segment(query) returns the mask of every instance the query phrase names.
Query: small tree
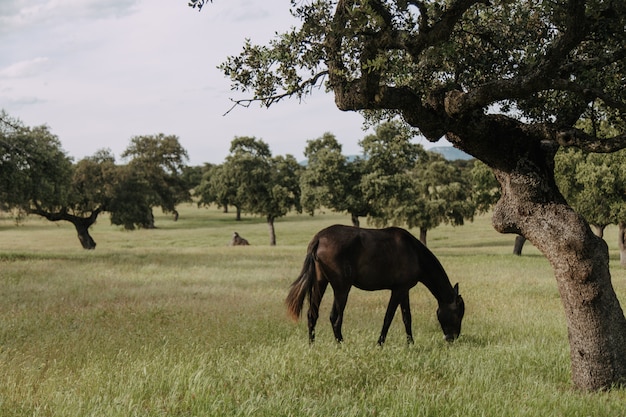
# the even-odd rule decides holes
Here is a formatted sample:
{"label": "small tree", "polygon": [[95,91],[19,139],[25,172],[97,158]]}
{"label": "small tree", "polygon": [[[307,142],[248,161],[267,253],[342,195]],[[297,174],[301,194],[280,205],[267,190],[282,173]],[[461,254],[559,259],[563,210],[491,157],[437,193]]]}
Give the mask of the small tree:
{"label": "small tree", "polygon": [[224,213],[228,213],[228,207],[233,205],[236,209],[236,220],[240,222],[241,216],[242,202],[237,199],[237,182],[233,174],[236,168],[226,162],[222,164],[208,167],[204,174],[200,185],[196,188],[195,193],[199,198],[198,205],[208,205],[214,203],[223,208]]}
{"label": "small tree", "polygon": [[398,121],[393,121],[380,124],[375,129],[375,134],[365,136],[360,142],[365,156],[366,165],[361,184],[364,197],[371,208],[368,220],[377,226],[405,224],[410,215],[415,213],[417,209],[414,205],[417,200],[417,192],[411,172],[419,156],[426,154],[421,145],[411,143],[411,135],[408,129]]}
{"label": "small tree", "polygon": [[250,206],[250,211],[261,215],[265,215],[269,229],[270,239],[270,245],[276,245],[276,237],[274,223],[276,219],[284,216],[294,208],[297,212],[303,211],[300,203],[301,195],[299,184],[299,178],[302,168],[291,154],[286,156],[276,156],[271,160],[270,169],[270,181],[267,188],[267,195],[265,199],[259,198],[255,206]]}
{"label": "small tree", "polygon": [[411,131],[397,121],[380,124],[375,130],[375,134],[366,136],[361,142],[366,158],[366,171],[362,183],[363,192],[372,208],[369,216],[372,223],[381,226],[389,224],[398,225],[406,225],[411,228],[416,227],[420,228],[420,240],[426,245],[427,231],[443,223],[462,225],[465,219],[472,219],[475,209],[471,198],[469,182],[463,176],[459,168],[446,161],[441,155],[425,151],[420,145],[411,143]]}
{"label": "small tree", "polygon": [[142,218],[148,219],[146,223],[137,225],[146,228],[154,228],[153,207],[161,207],[164,213],[173,213],[177,219],[178,214],[176,208],[178,204],[191,200],[190,188],[183,175],[186,166],[185,162],[188,158],[187,151],[180,145],[177,135],[165,135],[161,133],[156,135],[138,136],[131,138],[131,142],[127,149],[122,153],[122,157],[129,159],[129,168],[135,170],[136,181],[140,181],[140,176],[146,187],[146,192],[149,192],[149,213]]}
{"label": "small tree", "polygon": [[425,245],[427,242],[427,232],[443,223],[451,224],[457,226],[463,225],[465,220],[472,220],[476,209],[472,199],[470,182],[463,174],[460,169],[444,159],[439,153],[427,152],[417,162],[412,172],[416,191],[416,200],[412,207],[411,202],[407,202],[408,210],[414,207],[413,213],[408,215],[406,223],[410,227],[420,227],[420,239]]}
{"label": "small tree", "polygon": [[338,212],[346,212],[350,214],[353,226],[359,226],[359,217],[369,214],[369,206],[362,196],[361,181],[365,165],[360,157],[350,161],[340,152],[342,148],[333,134],[327,132],[320,138],[308,141],[304,154],[308,158],[306,169],[301,173],[300,181],[303,208],[312,215],[317,208],[326,207]]}
{"label": "small tree", "polygon": [[270,245],[276,245],[276,237],[274,225],[275,219],[284,216],[293,208],[301,212],[299,181],[299,172],[301,168],[293,156],[280,157],[272,158],[269,147],[264,141],[251,137],[237,137],[231,142],[230,154],[226,159],[225,164],[232,179],[236,186],[235,200],[240,202],[245,211],[265,217],[269,228]]}

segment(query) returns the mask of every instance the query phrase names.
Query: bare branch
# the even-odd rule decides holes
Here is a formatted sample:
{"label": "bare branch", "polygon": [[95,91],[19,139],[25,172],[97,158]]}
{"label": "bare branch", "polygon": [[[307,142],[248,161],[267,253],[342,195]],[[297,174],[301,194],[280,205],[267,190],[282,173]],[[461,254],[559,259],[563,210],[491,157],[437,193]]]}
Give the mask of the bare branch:
{"label": "bare branch", "polygon": [[321,88],[321,84],[318,83],[320,79],[328,75],[328,70],[317,73],[312,77],[302,82],[296,87],[283,93],[272,95],[271,96],[257,97],[249,99],[231,100],[234,104],[222,115],[225,116],[231,112],[235,108],[239,106],[246,108],[255,102],[261,102],[265,107],[269,107],[273,104],[290,97],[297,95],[301,100],[303,95],[309,94],[312,89],[316,87]]}

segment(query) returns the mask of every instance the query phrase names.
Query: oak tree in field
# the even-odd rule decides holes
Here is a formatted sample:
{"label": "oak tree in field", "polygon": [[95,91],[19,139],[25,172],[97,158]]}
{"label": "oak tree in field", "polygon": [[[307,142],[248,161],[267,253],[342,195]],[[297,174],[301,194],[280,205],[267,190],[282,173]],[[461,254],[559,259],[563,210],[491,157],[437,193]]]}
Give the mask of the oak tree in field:
{"label": "oak tree in field", "polygon": [[[624,83],[626,68],[626,2],[619,0],[490,1],[482,0],[325,0],[306,2],[292,1],[292,11],[303,23],[278,35],[267,45],[257,46],[247,41],[241,54],[228,59],[221,67],[237,89],[252,93],[251,99],[270,105],[288,96],[303,97],[324,82],[341,110],[366,112],[369,117],[398,115],[433,142],[445,137],[455,146],[492,167],[503,193],[493,212],[493,224],[497,231],[525,236],[545,255],[553,267],[567,320],[573,383],[581,389],[597,390],[626,381],[626,320],[611,283],[606,243],[593,234],[587,222],[567,204],[554,180],[554,156],[560,147],[573,147],[600,152],[612,152],[626,147],[626,134],[602,138],[577,128],[576,123],[596,99],[622,115],[626,110]],[[205,0],[191,0],[192,5],[202,5]]]}
{"label": "oak tree in field", "polygon": [[[3,156],[0,162],[0,203],[3,209],[22,213],[39,215],[51,221],[68,221],[74,225],[83,249],[95,249],[96,243],[88,231],[101,213],[108,212],[112,223],[131,229],[148,226],[154,222],[150,212],[156,201],[165,208],[173,207],[188,191],[188,187],[181,184],[181,178],[170,179],[171,173],[163,173],[160,182],[155,181],[157,170],[147,162],[147,149],[143,157],[128,165],[117,165],[110,150],[102,150],[75,163],[65,153],[58,138],[45,126],[30,128],[2,112],[0,116],[0,148]],[[163,152],[161,158],[163,166],[172,163],[172,158],[168,159],[168,152]],[[128,150],[137,150],[137,141]],[[155,195],[166,198],[157,200]]]}
{"label": "oak tree in field", "polygon": [[[418,227],[420,231],[420,240],[426,245],[427,231],[433,229],[441,224],[450,224],[456,226],[462,226],[466,220],[473,220],[476,209],[475,204],[472,198],[471,182],[459,167],[448,161],[440,154],[433,152],[427,152],[424,156],[418,160],[412,171],[413,180],[416,188],[417,198],[413,201],[414,211],[408,218],[407,224],[411,227]],[[411,202],[407,200],[406,204],[408,208],[412,206]]]}
{"label": "oak tree in field", "polygon": [[215,204],[219,207],[223,208],[224,213],[227,213],[229,207],[235,207],[236,211],[236,220],[240,222],[243,201],[240,201],[237,197],[237,183],[229,170],[234,169],[237,167],[225,163],[208,167],[204,173],[199,186],[194,190],[194,194],[199,197],[198,204],[207,206],[211,204]]}
{"label": "oak tree in field", "polygon": [[51,221],[68,221],[75,227],[80,243],[84,249],[95,249],[96,244],[89,232],[89,228],[96,222],[98,216],[105,208],[111,196],[107,184],[113,172],[113,162],[104,151],[73,164],[72,160],[64,151],[58,138],[45,126],[29,128],[3,112],[0,116],[0,146],[2,157],[0,164],[0,199],[3,208],[23,213],[39,215]]}
{"label": "oak tree in field", "polygon": [[412,133],[399,121],[391,121],[376,126],[374,133],[364,137],[359,143],[362,148],[366,163],[365,173],[361,181],[361,186],[365,200],[371,205],[369,219],[375,226],[398,225],[403,225],[414,212],[412,202],[416,200],[418,191],[413,180],[412,171],[420,157],[425,157],[426,153],[422,146],[412,142]]}
{"label": "oak tree in field", "polygon": [[371,207],[369,219],[376,226],[395,225],[405,225],[411,228],[420,228],[420,242],[427,244],[427,232],[443,223],[462,225],[466,219],[472,219],[475,211],[474,204],[471,199],[471,188],[468,180],[461,175],[460,169],[444,159],[440,154],[425,151],[421,145],[413,143],[411,131],[399,121],[381,123],[375,129],[375,133],[367,136],[360,142],[366,159],[366,166],[361,185],[364,195]]}
{"label": "oak tree in field", "polygon": [[[184,171],[188,157],[187,151],[182,147],[177,136],[173,135],[165,135],[161,133],[156,135],[150,135],[138,136],[131,138],[130,144],[120,156],[129,160],[128,165],[133,172],[130,176],[133,180],[142,182],[149,199],[148,203],[149,209],[146,215],[141,216],[135,224],[144,228],[154,228],[154,218],[152,209],[160,206],[164,213],[172,213],[177,219],[178,213],[175,207],[182,202],[191,201],[190,186],[184,179]],[[128,221],[123,223],[128,227]]]}
{"label": "oak tree in field", "polygon": [[361,180],[365,172],[366,162],[361,158],[354,158],[350,160],[342,154],[342,146],[337,141],[334,135],[327,132],[320,138],[308,141],[304,154],[307,159],[306,169],[301,173],[300,180],[302,206],[308,213],[313,214],[314,210],[323,207],[339,212],[346,212],[350,214],[352,223],[357,228],[360,224],[359,217],[367,216],[370,210],[369,205],[363,195],[361,187]]}
{"label": "oak tree in field", "polygon": [[301,168],[292,155],[272,157],[269,146],[264,141],[251,137],[236,137],[231,143],[230,152],[224,163],[230,178],[236,189],[234,198],[241,206],[244,211],[266,217],[269,233],[269,245],[276,245],[275,220],[286,215],[291,210],[301,211],[300,199],[299,176]]}

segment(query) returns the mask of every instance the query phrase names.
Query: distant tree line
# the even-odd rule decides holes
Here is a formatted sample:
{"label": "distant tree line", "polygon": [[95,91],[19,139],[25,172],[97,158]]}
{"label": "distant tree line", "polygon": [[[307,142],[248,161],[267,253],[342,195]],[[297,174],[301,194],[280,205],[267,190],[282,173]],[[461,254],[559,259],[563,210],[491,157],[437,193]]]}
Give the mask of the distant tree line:
{"label": "distant tree line", "polygon": [[[200,205],[216,205],[226,212],[235,209],[235,219],[240,220],[243,212],[264,217],[268,225],[270,246],[276,244],[275,220],[292,211],[314,214],[316,210],[326,209],[350,215],[352,224],[359,227],[363,218],[376,227],[396,225],[419,229],[420,241],[427,244],[427,232],[442,224],[462,225],[476,215],[490,210],[500,197],[500,187],[491,170],[479,161],[447,161],[440,154],[428,151],[414,142],[412,132],[399,121],[383,122],[359,142],[363,152],[359,156],[347,157],[333,134],[328,132],[308,142],[304,152],[306,164],[300,165],[293,156],[273,156],[268,143],[253,137],[237,137],[232,140],[229,155],[219,165],[187,166],[188,155],[176,136],[160,134],[133,137],[121,156],[124,162],[118,165],[110,150],[104,149],[75,163],[63,150],[60,141],[46,126],[28,127],[2,111],[0,115],[0,209],[12,212],[18,221],[26,215],[36,214],[52,221],[68,221],[75,226],[82,248],[94,249],[97,245],[88,231],[101,213],[109,213],[111,223],[129,229],[155,227],[153,209],[159,208],[178,219],[177,204],[194,200]],[[626,153],[588,154],[573,150],[563,150],[556,158],[557,183],[572,206],[589,221],[597,235],[602,237],[604,229],[609,224],[619,225],[620,261],[626,266]],[[513,252],[520,255],[525,238],[518,236]]]}
{"label": "distant tree line", "polygon": [[470,171],[473,162],[462,161],[450,162],[437,153],[428,152],[420,145],[413,143],[411,132],[401,122],[391,121],[377,125],[374,133],[359,141],[363,151],[361,156],[349,158],[342,154],[342,148],[332,133],[326,133],[320,138],[308,141],[305,151],[306,166],[299,165],[292,156],[273,158],[266,142],[252,137],[239,137],[232,140],[230,152],[223,164],[206,166],[201,183],[195,190],[199,205],[216,204],[226,210],[234,206],[238,220],[242,211],[266,217],[270,231],[270,244],[275,244],[274,220],[285,215],[292,210],[312,214],[321,208],[350,214],[353,226],[360,226],[360,217],[377,226],[400,225],[419,228],[421,241],[426,242],[427,231],[443,223],[462,225],[464,221],[473,219],[477,206],[473,198]]}

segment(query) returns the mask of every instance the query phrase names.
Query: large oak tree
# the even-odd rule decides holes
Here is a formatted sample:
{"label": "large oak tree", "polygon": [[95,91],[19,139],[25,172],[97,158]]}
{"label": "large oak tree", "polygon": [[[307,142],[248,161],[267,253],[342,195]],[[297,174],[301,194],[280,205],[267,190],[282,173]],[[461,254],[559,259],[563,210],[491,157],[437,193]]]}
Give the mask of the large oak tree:
{"label": "large oak tree", "polygon": [[111,171],[112,161],[103,153],[81,160],[75,165],[62,148],[59,140],[47,126],[27,127],[20,121],[11,117],[2,111],[0,115],[0,203],[4,210],[13,210],[19,217],[22,213],[28,215],[33,214],[41,216],[51,221],[68,221],[74,225],[80,242],[84,249],[95,249],[96,245],[88,230],[96,221],[98,216],[104,209],[110,197],[104,186]]}
{"label": "large oak tree", "polygon": [[[626,320],[613,288],[608,263],[608,250],[604,241],[593,234],[587,222],[566,203],[554,180],[554,156],[559,148],[571,146],[598,152],[612,152],[626,147],[624,131],[610,137],[600,138],[576,128],[576,123],[595,101],[622,115],[626,112],[624,89],[626,73],[626,2],[620,0],[487,1],[483,0],[331,0],[308,2],[292,1],[292,11],[303,23],[278,36],[265,47],[246,43],[240,55],[229,58],[221,67],[237,89],[254,92],[252,98],[269,105],[285,97],[306,95],[323,83],[334,93],[336,105],[341,110],[366,112],[370,117],[398,115],[433,142],[443,138],[492,167],[503,193],[493,212],[493,225],[498,232],[519,234],[527,238],[547,257],[553,268],[567,319],[573,383],[581,389],[597,390],[626,381]],[[192,1],[193,5],[201,5],[204,0]]]}

